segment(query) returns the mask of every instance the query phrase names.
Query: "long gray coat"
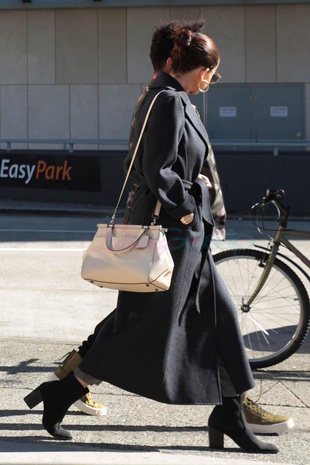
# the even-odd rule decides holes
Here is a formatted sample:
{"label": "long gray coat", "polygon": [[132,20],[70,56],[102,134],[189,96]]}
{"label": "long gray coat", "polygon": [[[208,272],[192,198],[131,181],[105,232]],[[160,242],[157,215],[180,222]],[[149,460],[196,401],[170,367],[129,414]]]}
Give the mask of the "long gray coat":
{"label": "long gray coat", "polygon": [[[135,224],[150,224],[156,200],[160,200],[162,207],[158,223],[168,228],[167,236],[175,265],[170,291],[155,293],[140,293],[120,292],[116,309],[106,320],[95,342],[81,363],[80,369],[94,378],[111,383],[124,389],[161,402],[180,404],[221,404],[221,393],[217,363],[220,358],[228,373],[235,390],[240,393],[253,387],[253,378],[246,358],[233,304],[215,268],[209,249],[213,225],[208,189],[198,177],[208,153],[208,136],[187,95],[177,81],[161,71],[150,87],[139,107],[136,117],[135,138],[139,135],[150,102],[160,90],[165,89],[155,102],[135,162],[135,176],[139,178],[140,187],[133,199],[130,223]],[[195,220],[188,226],[181,224],[180,217],[193,212]]]}

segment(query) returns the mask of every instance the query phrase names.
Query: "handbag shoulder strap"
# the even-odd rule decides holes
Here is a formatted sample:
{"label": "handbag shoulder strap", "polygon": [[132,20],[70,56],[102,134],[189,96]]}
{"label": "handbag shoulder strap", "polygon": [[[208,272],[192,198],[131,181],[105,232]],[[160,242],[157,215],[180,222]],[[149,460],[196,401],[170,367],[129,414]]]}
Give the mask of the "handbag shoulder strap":
{"label": "handbag shoulder strap", "polygon": [[[116,215],[126,186],[130,175],[139,146],[146,126],[147,122],[153,106],[160,93],[164,92],[162,90],[156,94],[151,103],[146,114],[139,137],[134,150],[130,164],[128,168],[126,176],[118,199],[117,204],[114,210],[110,223],[111,226],[114,225]],[[153,218],[154,217],[152,224],[155,224],[156,220],[159,215],[161,205],[158,200],[155,207]]]}

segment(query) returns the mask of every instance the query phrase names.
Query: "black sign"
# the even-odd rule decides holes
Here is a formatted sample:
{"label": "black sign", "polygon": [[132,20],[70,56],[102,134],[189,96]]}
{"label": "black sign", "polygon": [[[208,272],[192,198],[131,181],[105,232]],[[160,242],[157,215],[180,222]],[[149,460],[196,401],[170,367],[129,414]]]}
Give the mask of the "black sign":
{"label": "black sign", "polygon": [[0,155],[0,187],[13,187],[35,189],[33,188],[60,190],[101,192],[101,164],[99,155],[80,152],[70,155],[66,152],[55,152],[51,153],[39,151],[31,152],[2,152]]}

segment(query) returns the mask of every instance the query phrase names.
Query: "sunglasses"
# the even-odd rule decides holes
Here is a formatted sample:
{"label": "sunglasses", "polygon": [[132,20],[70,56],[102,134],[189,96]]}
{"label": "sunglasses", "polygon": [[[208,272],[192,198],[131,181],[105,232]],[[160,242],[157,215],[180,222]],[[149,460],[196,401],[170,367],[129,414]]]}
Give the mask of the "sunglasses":
{"label": "sunglasses", "polygon": [[215,72],[212,77],[209,83],[209,84],[213,85],[211,84],[216,84],[222,77],[218,72]]}

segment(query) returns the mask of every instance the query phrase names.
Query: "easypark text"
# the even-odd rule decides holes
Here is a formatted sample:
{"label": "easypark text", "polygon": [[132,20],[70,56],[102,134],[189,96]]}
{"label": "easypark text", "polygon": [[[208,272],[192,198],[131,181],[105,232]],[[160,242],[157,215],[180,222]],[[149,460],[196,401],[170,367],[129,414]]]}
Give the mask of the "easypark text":
{"label": "easypark text", "polygon": [[0,166],[0,178],[19,179],[24,179],[25,184],[27,184],[33,179],[39,179],[43,178],[46,180],[54,181],[56,180],[67,181],[71,181],[70,171],[72,170],[72,166],[68,166],[68,162],[66,159],[61,165],[49,164],[43,160],[38,160],[35,165],[25,164],[11,163],[10,159],[2,159]]}

